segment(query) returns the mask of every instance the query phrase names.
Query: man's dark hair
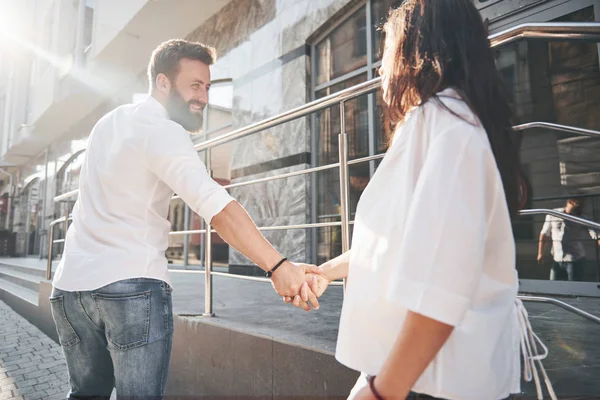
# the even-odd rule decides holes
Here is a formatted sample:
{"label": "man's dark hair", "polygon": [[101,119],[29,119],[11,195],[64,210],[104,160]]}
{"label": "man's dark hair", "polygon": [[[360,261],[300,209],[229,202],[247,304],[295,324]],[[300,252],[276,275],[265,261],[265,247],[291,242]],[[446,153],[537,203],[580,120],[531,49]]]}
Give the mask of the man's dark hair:
{"label": "man's dark hair", "polygon": [[162,43],[153,51],[148,68],[148,78],[152,88],[156,88],[156,79],[159,74],[165,74],[172,83],[179,72],[180,60],[183,59],[197,60],[207,65],[213,65],[217,57],[216,50],[212,47],[196,42],[179,39],[173,39]]}
{"label": "man's dark hair", "polygon": [[585,192],[578,190],[574,190],[569,193],[570,197],[566,200],[572,202],[577,203],[583,206],[583,205],[585,201]]}

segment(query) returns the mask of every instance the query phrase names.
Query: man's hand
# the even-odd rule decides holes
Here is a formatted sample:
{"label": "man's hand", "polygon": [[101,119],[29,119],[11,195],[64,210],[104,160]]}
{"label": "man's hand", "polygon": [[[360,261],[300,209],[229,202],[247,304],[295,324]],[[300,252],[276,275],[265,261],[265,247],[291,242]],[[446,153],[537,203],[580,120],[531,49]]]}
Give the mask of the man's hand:
{"label": "man's hand", "polygon": [[543,253],[538,253],[537,260],[538,264],[544,264],[545,262],[545,258]]}
{"label": "man's hand", "polygon": [[[330,283],[329,279],[324,275],[322,269],[315,266],[307,266],[305,277],[305,285],[308,285],[311,291],[317,298],[321,296],[327,288]],[[310,307],[302,296],[297,295],[295,296],[284,296],[284,302],[290,304],[290,303],[297,307],[301,307],[306,311],[310,311]],[[318,307],[314,308],[318,310]]]}
{"label": "man's hand", "polygon": [[296,297],[304,303],[307,308],[302,307],[307,311],[311,310],[307,303],[309,301],[313,308],[318,309],[319,305],[317,297],[310,288],[306,281],[306,276],[307,272],[314,270],[316,266],[305,264],[296,264],[286,261],[273,274],[271,278],[274,289],[280,295],[286,297]]}

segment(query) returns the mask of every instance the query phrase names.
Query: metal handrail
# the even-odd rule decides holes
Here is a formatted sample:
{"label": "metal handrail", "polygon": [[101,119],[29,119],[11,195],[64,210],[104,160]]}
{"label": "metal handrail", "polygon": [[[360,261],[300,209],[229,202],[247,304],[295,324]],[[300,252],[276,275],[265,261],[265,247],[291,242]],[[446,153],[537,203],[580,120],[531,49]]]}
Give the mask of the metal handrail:
{"label": "metal handrail", "polygon": [[600,137],[600,131],[569,126],[565,125],[558,124],[545,122],[531,122],[512,127],[516,131],[520,131],[527,130],[537,128],[543,128],[551,130],[574,134],[582,136],[595,137]]}
{"label": "metal handrail", "polygon": [[600,23],[592,22],[584,23],[551,22],[549,23],[532,23],[522,24],[490,36],[489,39],[492,47],[502,46],[522,39],[560,40],[572,41],[577,40],[596,41],[600,40],[600,30],[599,32]]}
{"label": "metal handrail", "polygon": [[54,197],[53,201],[56,202],[58,202],[66,200],[72,197],[74,197],[79,194],[79,189],[76,189],[60,195]]}
{"label": "metal handrail", "polygon": [[[518,131],[524,131],[539,128],[544,128],[549,130],[562,132],[591,137],[600,137],[600,131],[546,122],[536,121],[513,126],[513,130]],[[270,177],[260,178],[243,182],[236,183],[222,186],[226,189],[230,189],[247,186],[254,184],[267,182],[297,176],[338,168],[341,163],[333,163],[327,165],[305,169],[304,170],[291,172]],[[354,165],[375,160],[382,159],[386,154],[379,154],[348,161],[347,165]],[[53,201],[58,202],[66,200],[77,195],[80,190],[78,189],[65,193],[55,197]],[[175,195],[172,199],[180,199],[180,196]],[[335,96],[339,93],[337,93],[330,96]],[[364,94],[369,92],[361,92]]]}
{"label": "metal handrail", "polygon": [[[268,181],[317,172],[329,169],[339,168],[340,180],[340,195],[341,221],[337,222],[267,227],[261,227],[260,230],[301,229],[330,226],[342,226],[342,248],[345,252],[349,247],[349,226],[353,223],[349,219],[348,167],[355,164],[383,158],[383,154],[348,161],[347,135],[345,131],[345,102],[365,94],[371,93],[381,88],[381,78],[376,78],[312,102],[270,118],[206,141],[195,146],[196,151],[205,151],[207,156],[207,169],[211,174],[211,160],[210,153],[212,148],[258,132],[278,126],[287,122],[311,115],[315,112],[340,104],[339,163],[322,166],[270,177],[232,184],[224,187],[229,189]],[[492,48],[523,38],[532,39],[575,40],[600,40],[600,23],[549,23],[544,24],[527,24],[518,26],[489,37]],[[205,315],[213,316],[212,275],[221,275],[241,279],[239,276],[211,271],[212,265],[211,235],[205,232],[214,232],[208,223],[205,230],[171,232],[170,235],[198,233],[205,233],[205,244],[206,248],[205,259]],[[518,125],[514,130],[524,130],[538,127],[589,136],[598,136],[599,132],[561,125],[541,122]],[[523,210],[520,215],[547,214],[563,217],[577,223],[582,223],[595,229],[600,229],[598,224],[552,210]],[[57,223],[64,222],[68,225],[68,218],[52,221],[49,237],[49,253],[47,274],[48,280],[51,275],[51,266],[53,238],[53,228]],[[78,189],[53,198],[56,202],[68,199],[77,195]]]}
{"label": "metal handrail", "polygon": [[551,215],[557,217],[561,219],[570,221],[583,226],[600,231],[600,223],[593,222],[580,217],[575,216],[567,213],[551,209],[530,209],[526,210],[521,210],[518,214],[522,216],[535,215]]}
{"label": "metal handrail", "polygon": [[545,303],[549,303],[555,305],[575,314],[587,319],[593,322],[600,324],[600,318],[579,308],[578,308],[567,303],[553,298],[532,296],[527,296],[521,295],[517,297],[523,301]]}
{"label": "metal handrail", "polygon": [[353,99],[362,95],[377,91],[381,86],[381,78],[380,77],[362,83],[327,96],[298,107],[275,116],[225,134],[221,136],[199,144],[195,146],[196,150],[200,151],[219,146],[249,135],[255,133],[278,126],[296,119],[308,116],[316,112]]}
{"label": "metal handrail", "polygon": [[[332,106],[378,90],[381,86],[381,78],[376,78],[357,85],[264,120],[230,132],[220,136],[195,145],[196,151],[203,151],[267,129],[272,128]],[[498,47],[522,39],[569,40],[595,40],[600,41],[600,22],[577,23],[557,22],[551,23],[529,23],[520,25],[495,34],[489,37],[491,47]],[[589,136],[598,136],[600,132],[561,125],[542,122],[536,122],[518,126],[514,128],[520,130],[541,127]],[[76,195],[79,191],[75,190],[55,197],[53,201],[59,201],[67,199]]]}
{"label": "metal handrail", "polygon": [[53,245],[57,243],[61,243],[65,241],[65,239],[59,240],[54,240],[54,230],[55,226],[61,223],[65,223],[65,234],[68,228],[68,222],[73,219],[69,216],[65,216],[53,221],[49,224],[48,243],[48,257],[46,271],[46,279],[49,280],[51,279],[52,271]]}
{"label": "metal handrail", "polygon": [[[211,271],[211,275],[218,276],[235,279],[242,280],[252,281],[266,283],[273,283],[270,279],[266,278],[234,274],[228,273]],[[177,273],[198,274],[204,274],[207,272],[204,270],[178,270]],[[343,281],[333,281],[328,285],[333,286],[343,286]]]}

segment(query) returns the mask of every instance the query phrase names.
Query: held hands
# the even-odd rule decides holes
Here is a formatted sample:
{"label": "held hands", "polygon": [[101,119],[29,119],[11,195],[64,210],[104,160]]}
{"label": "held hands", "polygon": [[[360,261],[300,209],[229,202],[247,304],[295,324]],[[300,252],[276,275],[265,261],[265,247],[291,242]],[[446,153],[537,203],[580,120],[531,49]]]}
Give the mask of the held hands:
{"label": "held hands", "polygon": [[[311,265],[307,265],[305,272],[305,281],[303,286],[310,289],[310,293],[318,298],[324,293],[330,283],[330,281],[324,274],[321,268]],[[290,296],[284,296],[283,299],[285,303],[292,304],[296,307],[300,307],[306,311],[310,311],[310,307],[301,293],[300,295]],[[316,308],[311,300],[311,303],[315,309],[319,309],[318,302]]]}
{"label": "held hands", "polygon": [[291,298],[296,297],[305,305],[304,309],[310,312],[309,302],[315,310],[319,308],[319,304],[317,299],[320,295],[315,294],[309,285],[306,278],[307,274],[316,269],[316,266],[305,264],[297,264],[286,261],[272,275],[271,280],[274,288],[277,293],[282,296]]}

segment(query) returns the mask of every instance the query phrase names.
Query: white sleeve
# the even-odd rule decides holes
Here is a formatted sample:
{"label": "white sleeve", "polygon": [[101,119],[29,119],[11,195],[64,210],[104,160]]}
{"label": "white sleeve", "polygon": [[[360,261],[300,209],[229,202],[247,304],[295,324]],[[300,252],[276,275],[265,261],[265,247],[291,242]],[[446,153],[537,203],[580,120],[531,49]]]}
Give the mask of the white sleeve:
{"label": "white sleeve", "polygon": [[545,220],[545,221],[541,230],[540,234],[543,235],[547,237],[551,237],[552,225],[551,227],[552,216],[550,215],[546,215]]}
{"label": "white sleeve", "polygon": [[152,171],[189,205],[191,209],[206,220],[210,222],[214,216],[221,212],[227,204],[234,200],[221,185],[216,182],[209,176],[206,167],[200,159],[187,132],[181,126],[169,121],[159,128],[152,129],[147,133],[145,151],[145,157],[147,165]]}
{"label": "white sleeve", "polygon": [[466,138],[462,132],[452,132],[435,139],[428,150],[425,161],[417,182],[405,226],[399,228],[398,238],[400,250],[396,268],[387,292],[388,299],[414,312],[453,326],[459,325],[468,308],[482,274],[490,209],[496,206],[494,199],[498,190],[502,190],[501,180],[489,171],[495,172],[495,162],[491,151],[473,136]]}

